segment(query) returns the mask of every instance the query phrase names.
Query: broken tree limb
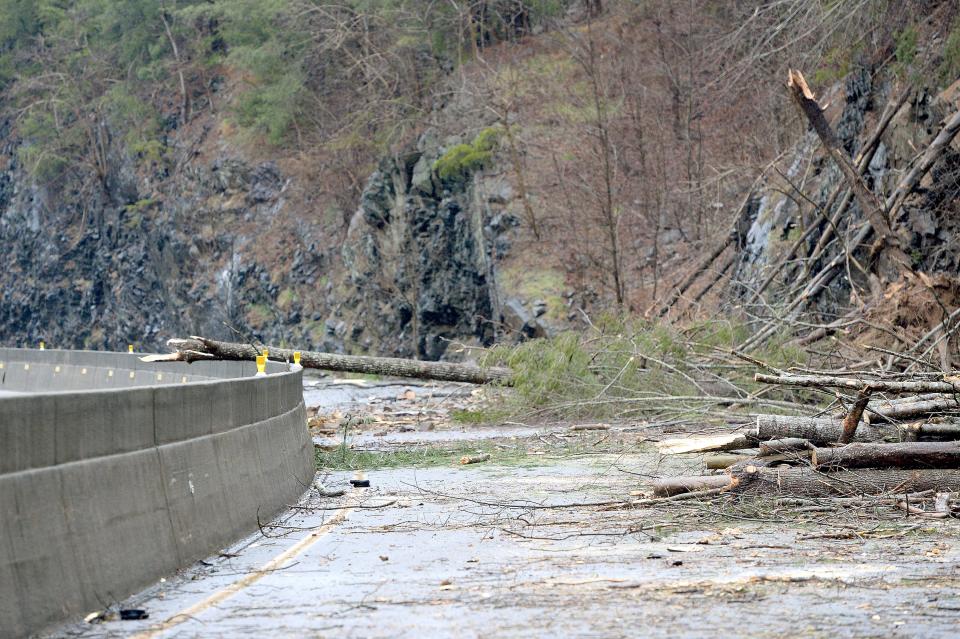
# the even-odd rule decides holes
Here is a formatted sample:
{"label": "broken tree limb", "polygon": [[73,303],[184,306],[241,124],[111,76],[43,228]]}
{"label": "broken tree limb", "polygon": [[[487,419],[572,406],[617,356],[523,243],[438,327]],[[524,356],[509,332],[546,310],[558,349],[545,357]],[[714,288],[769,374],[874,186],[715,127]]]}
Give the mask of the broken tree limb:
{"label": "broken tree limb", "polygon": [[838,443],[847,444],[852,441],[864,411],[870,399],[871,390],[867,387],[860,391],[856,400],[850,411],[843,419],[841,436],[838,439]]}
{"label": "broken tree limb", "polygon": [[960,490],[960,470],[887,470],[865,469],[823,473],[811,468],[795,467],[768,468],[756,466],[748,466],[731,472],[731,492],[742,494],[784,494],[814,497],[864,495],[878,495],[888,493],[904,493],[928,490],[951,492]]}
{"label": "broken tree limb", "polygon": [[820,140],[828,154],[841,172],[848,187],[852,192],[862,211],[880,240],[887,246],[893,259],[901,269],[910,269],[910,259],[903,250],[897,237],[894,233],[884,205],[870,189],[861,173],[848,158],[840,142],[827,121],[822,109],[809,88],[801,72],[797,70],[789,70],[788,75],[788,84],[791,94]]}
{"label": "broken tree limb", "polygon": [[[843,423],[841,419],[830,417],[804,417],[773,415],[757,415],[756,439],[761,442],[789,438],[797,438],[809,441],[811,444],[822,445],[838,441],[843,431]],[[868,442],[881,440],[885,437],[898,434],[896,430],[869,425],[861,425],[854,435],[854,440]]]}
{"label": "broken tree limb", "polygon": [[654,496],[665,497],[696,491],[716,489],[723,489],[731,484],[730,475],[722,474],[720,475],[675,477],[658,479],[652,483]]}
{"label": "broken tree limb", "polygon": [[[898,98],[887,105],[875,130],[855,159],[855,163],[859,172],[863,174],[872,160],[882,136],[889,124],[905,103],[914,90],[909,84],[900,94]],[[809,265],[818,260],[838,225],[841,217],[852,199],[852,192],[847,190],[813,250],[808,255],[809,260],[805,264],[801,277],[806,277],[809,273]],[[823,208],[828,212],[831,202]],[[834,194],[840,192],[838,187]]]}
{"label": "broken tree limb", "polygon": [[[480,384],[495,383],[510,386],[512,374],[511,369],[495,367],[483,368],[475,365],[394,358],[342,355],[321,352],[301,351],[300,362],[303,367],[333,371]],[[166,358],[187,362],[217,360],[255,360],[263,348],[248,344],[224,342],[195,336],[188,339],[170,339],[166,344],[177,351]],[[294,349],[269,346],[268,351],[270,361],[293,361]]]}
{"label": "broken tree limb", "polygon": [[776,375],[757,373],[754,378],[757,382],[772,384],[819,388],[840,388],[857,391],[868,389],[872,392],[905,393],[954,393],[960,391],[960,387],[951,382],[927,380],[914,381],[868,380],[821,375],[794,375],[790,374]]}
{"label": "broken tree limb", "polygon": [[954,469],[960,468],[960,442],[907,442],[886,444],[876,443],[857,443],[835,448],[815,448],[811,456],[811,464],[820,470],[831,470],[855,468],[890,468],[919,469],[923,468]]}

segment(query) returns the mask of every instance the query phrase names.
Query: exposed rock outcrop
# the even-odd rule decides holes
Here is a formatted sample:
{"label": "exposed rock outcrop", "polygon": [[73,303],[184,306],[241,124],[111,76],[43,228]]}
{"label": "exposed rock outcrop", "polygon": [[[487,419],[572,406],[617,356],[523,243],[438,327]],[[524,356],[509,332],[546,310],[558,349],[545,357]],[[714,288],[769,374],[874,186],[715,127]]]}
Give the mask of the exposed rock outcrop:
{"label": "exposed rock outcrop", "polygon": [[129,342],[143,349],[159,349],[170,335],[190,333],[235,337],[232,327],[244,334],[272,340],[311,340],[310,327],[303,322],[304,307],[296,290],[316,287],[325,256],[307,232],[282,271],[260,262],[253,248],[260,238],[247,229],[264,227],[283,205],[286,180],[272,161],[253,166],[240,159],[218,159],[208,165],[190,162],[177,172],[147,169],[115,145],[107,155],[107,174],[95,182],[81,170],[66,172],[59,183],[34,176],[22,165],[18,151],[24,143],[8,123],[0,128],[0,243],[5,248],[5,267],[0,273],[0,344],[31,345],[41,340],[58,347],[124,349]]}
{"label": "exposed rock outcrop", "polygon": [[384,160],[368,182],[359,208],[353,217],[343,250],[347,295],[340,307],[346,340],[354,347],[390,354],[435,359],[454,354],[447,352],[451,341],[470,341],[485,345],[492,343],[501,312],[494,280],[494,246],[502,252],[511,226],[500,213],[496,225],[491,223],[505,199],[500,195],[489,196],[472,173],[442,180],[433,168],[441,152],[430,133],[422,136],[417,148]]}

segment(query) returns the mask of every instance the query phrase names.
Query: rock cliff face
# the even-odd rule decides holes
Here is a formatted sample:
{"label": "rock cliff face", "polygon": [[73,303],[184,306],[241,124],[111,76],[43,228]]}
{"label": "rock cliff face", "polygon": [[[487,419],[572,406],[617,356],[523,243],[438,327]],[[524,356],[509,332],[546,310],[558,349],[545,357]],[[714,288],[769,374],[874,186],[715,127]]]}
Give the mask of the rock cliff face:
{"label": "rock cliff face", "polygon": [[231,339],[255,339],[321,350],[365,352],[432,359],[461,357],[450,341],[489,345],[499,330],[501,312],[494,263],[509,250],[511,233],[519,221],[509,213],[510,187],[492,170],[483,179],[473,173],[440,179],[433,166],[444,147],[431,132],[406,153],[384,159],[370,178],[345,238],[336,239],[316,222],[317,214],[286,198],[292,181],[272,162],[251,163],[224,147],[222,154],[189,157],[179,165],[147,165],[113,148],[108,156],[108,174],[98,181],[79,170],[50,185],[31,175],[19,160],[20,140],[7,122],[0,129],[0,239],[7,258],[0,274],[0,344],[33,345],[42,340],[56,347],[125,349],[129,342],[141,349],[163,349],[164,341],[174,335],[199,334]]}
{"label": "rock cliff face", "polygon": [[16,137],[8,121],[0,127],[0,239],[6,258],[0,276],[0,344],[34,345],[41,340],[58,347],[124,349],[129,342],[141,349],[159,349],[167,337],[186,333],[235,336],[229,325],[248,335],[290,341],[304,336],[303,312],[293,300],[277,305],[281,291],[317,286],[326,258],[311,241],[310,230],[296,236],[303,239],[303,246],[292,245],[292,259],[277,279],[249,248],[259,241],[254,229],[269,227],[269,221],[284,206],[284,177],[272,162],[251,166],[239,159],[187,162],[175,171],[155,165],[146,169],[113,147],[107,156],[107,174],[93,181],[81,169],[65,175],[59,182],[37,179],[20,163],[18,151],[23,141]]}
{"label": "rock cliff face", "polygon": [[501,209],[509,195],[498,181],[484,182],[471,175],[444,180],[433,169],[440,152],[431,134],[422,136],[417,148],[383,161],[367,183],[359,209],[352,218],[343,251],[347,294],[333,323],[337,333],[354,347],[403,356],[437,359],[447,354],[451,341],[490,344],[495,336],[500,311],[495,279],[495,250],[502,254],[507,245],[505,236],[517,220]]}

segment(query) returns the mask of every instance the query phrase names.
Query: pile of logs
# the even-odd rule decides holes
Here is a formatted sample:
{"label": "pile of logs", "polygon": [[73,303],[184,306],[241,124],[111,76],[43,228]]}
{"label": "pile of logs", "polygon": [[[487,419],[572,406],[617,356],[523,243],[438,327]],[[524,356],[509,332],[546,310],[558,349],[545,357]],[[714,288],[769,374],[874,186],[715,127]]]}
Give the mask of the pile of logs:
{"label": "pile of logs", "polygon": [[654,485],[654,496],[667,497],[689,492],[749,494],[786,494],[805,497],[930,494],[939,495],[960,491],[960,381],[947,377],[912,380],[868,379],[837,376],[777,374],[757,374],[756,380],[770,384],[853,390],[858,394],[842,414],[808,417],[757,414],[755,424],[725,435],[663,441],[659,445],[661,454],[706,453],[706,467],[721,474],[660,479]]}

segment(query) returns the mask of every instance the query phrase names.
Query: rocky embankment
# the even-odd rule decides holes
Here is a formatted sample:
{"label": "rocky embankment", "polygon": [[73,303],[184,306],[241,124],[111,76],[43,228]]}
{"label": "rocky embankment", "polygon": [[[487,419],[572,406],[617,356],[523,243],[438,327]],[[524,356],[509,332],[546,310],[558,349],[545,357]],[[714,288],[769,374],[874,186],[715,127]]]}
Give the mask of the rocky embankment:
{"label": "rocky embankment", "polygon": [[0,130],[0,238],[8,259],[0,278],[0,343],[25,346],[42,340],[59,347],[123,349],[130,342],[144,349],[159,349],[171,335],[198,334],[224,338],[248,337],[316,349],[437,358],[459,356],[448,349],[450,341],[487,344],[506,332],[527,336],[546,332],[533,307],[497,287],[496,263],[510,251],[511,235],[520,221],[511,212],[511,190],[494,166],[484,178],[474,173],[441,181],[433,167],[437,159],[457,138],[441,141],[430,131],[405,153],[383,159],[369,180],[345,238],[333,236],[319,221],[317,211],[288,195],[299,186],[272,161],[250,162],[221,141],[210,141],[210,126],[167,132],[170,148],[210,146],[214,151],[183,153],[180,161],[147,162],[124,153],[121,143],[110,143],[104,175],[95,178],[81,165],[54,183],[32,173],[20,160],[24,143],[9,120]]}

